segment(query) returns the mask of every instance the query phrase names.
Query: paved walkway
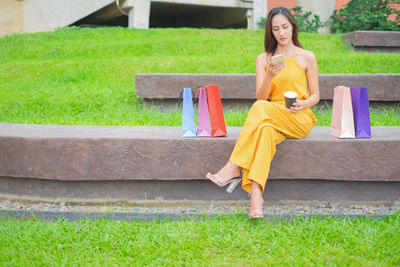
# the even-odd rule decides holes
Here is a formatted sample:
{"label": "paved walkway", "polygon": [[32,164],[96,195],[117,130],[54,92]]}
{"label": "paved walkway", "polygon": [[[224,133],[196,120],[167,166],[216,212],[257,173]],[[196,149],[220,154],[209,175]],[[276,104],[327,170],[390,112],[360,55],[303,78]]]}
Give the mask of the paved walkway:
{"label": "paved walkway", "polygon": [[[186,202],[176,203],[150,203],[146,205],[137,206],[127,205],[120,203],[96,205],[83,203],[76,204],[58,203],[26,203],[13,201],[5,199],[0,201],[0,215],[20,218],[30,216],[32,212],[39,218],[44,219],[56,219],[62,217],[72,220],[80,219],[84,217],[93,218],[103,218],[104,216],[118,220],[145,219],[168,218],[178,218],[203,215],[214,216],[219,214],[246,213],[250,202],[216,202],[205,204],[197,204]],[[314,201],[292,202],[287,201],[275,202],[269,202],[264,205],[264,213],[265,217],[289,217],[305,215],[306,216],[336,216],[340,217],[351,216],[390,216],[400,209],[400,200],[392,202],[363,202],[341,203],[319,202]]]}

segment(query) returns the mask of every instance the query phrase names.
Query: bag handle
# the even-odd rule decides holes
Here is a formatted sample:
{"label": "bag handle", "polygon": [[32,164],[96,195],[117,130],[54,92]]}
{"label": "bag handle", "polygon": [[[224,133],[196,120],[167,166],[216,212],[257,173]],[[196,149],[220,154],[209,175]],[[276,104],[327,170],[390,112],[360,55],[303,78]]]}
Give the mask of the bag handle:
{"label": "bag handle", "polygon": [[199,100],[199,92],[201,88],[207,89],[206,88],[206,86],[201,86],[197,88],[196,97],[196,102],[194,103],[198,104]]}
{"label": "bag handle", "polygon": [[[183,101],[183,95],[184,89],[182,89],[179,96],[178,101],[178,107]],[[198,103],[198,99],[195,97],[193,89],[191,89],[192,93],[192,100],[193,104],[197,104]]]}

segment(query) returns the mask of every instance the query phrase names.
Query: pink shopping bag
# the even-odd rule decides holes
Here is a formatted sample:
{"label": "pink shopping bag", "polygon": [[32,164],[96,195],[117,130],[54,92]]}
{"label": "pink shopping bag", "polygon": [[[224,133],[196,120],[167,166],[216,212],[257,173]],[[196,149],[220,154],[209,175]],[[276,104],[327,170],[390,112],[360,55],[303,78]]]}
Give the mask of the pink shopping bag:
{"label": "pink shopping bag", "polygon": [[198,101],[198,123],[197,136],[211,136],[211,131],[209,115],[206,89],[202,87],[198,89],[197,94],[199,100]]}
{"label": "pink shopping bag", "polygon": [[331,131],[331,135],[335,137],[342,138],[355,138],[355,131],[353,113],[352,101],[351,96],[351,92],[349,87],[339,86],[334,89],[334,95],[332,111]]}

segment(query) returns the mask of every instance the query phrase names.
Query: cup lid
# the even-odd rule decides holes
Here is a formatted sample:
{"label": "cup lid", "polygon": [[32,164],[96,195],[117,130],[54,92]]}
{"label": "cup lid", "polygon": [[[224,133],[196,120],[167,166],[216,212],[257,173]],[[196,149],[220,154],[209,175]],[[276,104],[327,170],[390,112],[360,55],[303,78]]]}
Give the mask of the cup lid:
{"label": "cup lid", "polygon": [[299,95],[295,92],[293,91],[288,91],[284,93],[284,96],[288,98],[295,98]]}

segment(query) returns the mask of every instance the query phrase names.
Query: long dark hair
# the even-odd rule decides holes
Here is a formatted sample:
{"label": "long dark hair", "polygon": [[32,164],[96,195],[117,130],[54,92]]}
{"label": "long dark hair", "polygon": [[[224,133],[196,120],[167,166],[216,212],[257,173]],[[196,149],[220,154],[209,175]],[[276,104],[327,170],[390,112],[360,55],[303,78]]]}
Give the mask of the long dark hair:
{"label": "long dark hair", "polygon": [[274,16],[280,13],[285,16],[292,25],[293,30],[292,35],[292,42],[297,46],[303,48],[301,44],[298,39],[298,26],[293,16],[289,10],[287,8],[283,7],[277,7],[272,9],[271,9],[267,17],[266,27],[265,34],[265,38],[264,42],[265,52],[274,54],[275,51],[277,47],[278,43],[274,36],[272,32],[272,20]]}

